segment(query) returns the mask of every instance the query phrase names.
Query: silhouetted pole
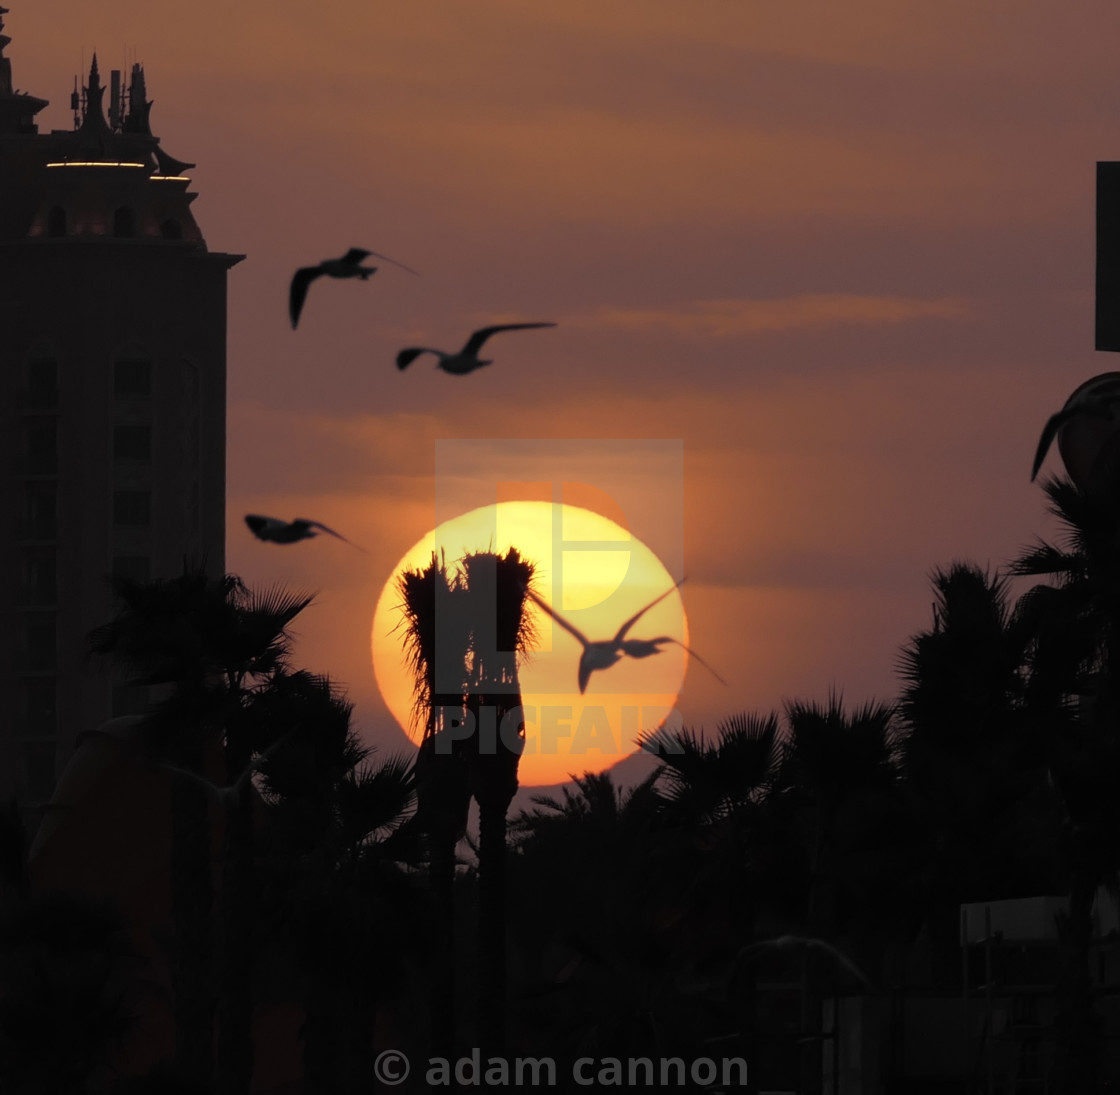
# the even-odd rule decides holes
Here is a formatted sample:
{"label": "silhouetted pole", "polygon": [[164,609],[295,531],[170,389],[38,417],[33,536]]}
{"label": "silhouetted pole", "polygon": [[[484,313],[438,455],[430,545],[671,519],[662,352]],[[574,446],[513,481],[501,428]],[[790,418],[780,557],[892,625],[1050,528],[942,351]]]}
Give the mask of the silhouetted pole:
{"label": "silhouetted pole", "polygon": [[1096,267],[1095,290],[1095,350],[1120,352],[1120,162],[1105,161],[1097,163],[1096,188]]}

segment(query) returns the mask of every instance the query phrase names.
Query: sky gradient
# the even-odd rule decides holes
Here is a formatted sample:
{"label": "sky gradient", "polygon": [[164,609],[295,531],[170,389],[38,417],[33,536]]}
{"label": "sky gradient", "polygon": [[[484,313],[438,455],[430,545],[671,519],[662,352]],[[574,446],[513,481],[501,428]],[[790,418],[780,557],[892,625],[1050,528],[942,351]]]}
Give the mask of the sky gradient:
{"label": "sky gradient", "polygon": [[[1120,157],[1120,11],[1112,0],[946,2],[758,0],[519,0],[262,3],[12,0],[6,28],[16,87],[49,100],[40,128],[69,128],[72,79],[97,51],[102,72],[144,63],[154,131],[169,154],[193,162],[194,211],[210,248],[249,256],[230,272],[227,568],[255,586],[279,581],[319,594],[298,622],[297,661],[346,685],[364,738],[389,751],[407,746],[380,700],[368,658],[373,607],[398,558],[434,524],[435,442],[447,439],[682,439],[684,455],[683,591],[692,645],[730,682],[725,689],[702,671],[690,671],[679,705],[686,724],[712,727],[721,716],[842,690],[850,704],[895,697],[898,647],[930,622],[929,570],[962,557],[995,567],[1052,526],[1029,468],[1042,426],[1078,383],[1117,364],[1093,349],[1094,163]],[[456,348],[474,326],[514,320],[558,322],[558,328],[497,337],[491,366],[465,378],[444,375],[425,357],[400,374],[393,355],[409,343]],[[296,332],[285,319],[291,271],[354,246],[376,249],[421,271],[420,279],[385,264],[370,282],[315,283]],[[254,542],[241,521],[246,511],[321,520],[369,550],[368,557],[328,537],[287,548]]]}

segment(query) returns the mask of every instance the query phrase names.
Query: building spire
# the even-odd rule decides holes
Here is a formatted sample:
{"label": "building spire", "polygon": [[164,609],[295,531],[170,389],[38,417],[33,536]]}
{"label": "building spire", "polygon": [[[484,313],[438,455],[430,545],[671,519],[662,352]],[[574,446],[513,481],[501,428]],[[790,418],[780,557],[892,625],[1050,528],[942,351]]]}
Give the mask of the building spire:
{"label": "building spire", "polygon": [[143,65],[134,62],[131,70],[128,94],[128,112],[123,124],[123,131],[151,135],[150,122],[150,113],[152,102],[148,100]]}
{"label": "building spire", "polygon": [[102,101],[105,89],[100,81],[96,51],[93,55],[85,99],[85,108],[81,126],[82,130],[100,133],[109,131],[109,127],[104,115]]}

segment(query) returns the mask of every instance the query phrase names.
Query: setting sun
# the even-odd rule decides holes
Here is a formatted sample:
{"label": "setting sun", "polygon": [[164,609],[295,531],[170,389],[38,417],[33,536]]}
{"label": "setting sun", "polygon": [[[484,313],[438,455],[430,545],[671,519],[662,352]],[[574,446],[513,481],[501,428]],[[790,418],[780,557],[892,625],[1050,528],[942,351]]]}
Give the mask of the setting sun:
{"label": "setting sun", "polygon": [[532,590],[592,643],[614,637],[624,622],[649,605],[626,636],[635,640],[668,637],[671,641],[655,655],[638,658],[623,656],[613,665],[590,673],[584,694],[578,688],[581,643],[537,606],[529,604],[536,639],[520,669],[526,741],[518,772],[521,786],[556,784],[584,771],[605,770],[635,751],[635,736],[672,720],[685,671],[685,653],[679,643],[688,643],[687,622],[675,581],[653,551],[614,521],[578,506],[540,501],[514,501],[478,508],[444,523],[415,544],[400,561],[379,596],[372,628],[372,654],[377,683],[388,708],[413,741],[419,743],[423,729],[414,712],[415,692],[403,649],[403,622],[397,580],[402,571],[425,568],[435,550],[451,566],[468,552],[491,550],[503,554],[512,546],[537,568]]}

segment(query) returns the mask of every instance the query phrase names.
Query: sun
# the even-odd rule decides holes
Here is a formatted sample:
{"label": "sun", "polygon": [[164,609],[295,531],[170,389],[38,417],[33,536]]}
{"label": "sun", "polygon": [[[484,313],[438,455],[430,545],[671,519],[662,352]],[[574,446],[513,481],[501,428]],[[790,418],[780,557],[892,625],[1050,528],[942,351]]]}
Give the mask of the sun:
{"label": "sun", "polygon": [[578,506],[542,501],[509,501],[481,507],[445,522],[414,545],[402,558],[380,594],[373,619],[371,643],[375,677],[385,704],[412,741],[419,743],[423,728],[414,717],[415,694],[404,651],[399,575],[405,570],[424,569],[435,550],[446,558],[449,567],[469,552],[490,550],[503,554],[512,546],[536,567],[533,590],[591,642],[614,637],[622,623],[667,591],[671,592],[641,616],[626,635],[632,639],[671,638],[655,655],[639,659],[624,657],[611,667],[592,672],[584,694],[578,690],[577,671],[582,644],[536,605],[529,605],[536,638],[519,671],[525,719],[525,749],[517,772],[521,786],[555,785],[587,771],[602,772],[636,751],[636,735],[678,720],[675,706],[686,672],[687,621],[676,581],[648,547],[611,519]]}

